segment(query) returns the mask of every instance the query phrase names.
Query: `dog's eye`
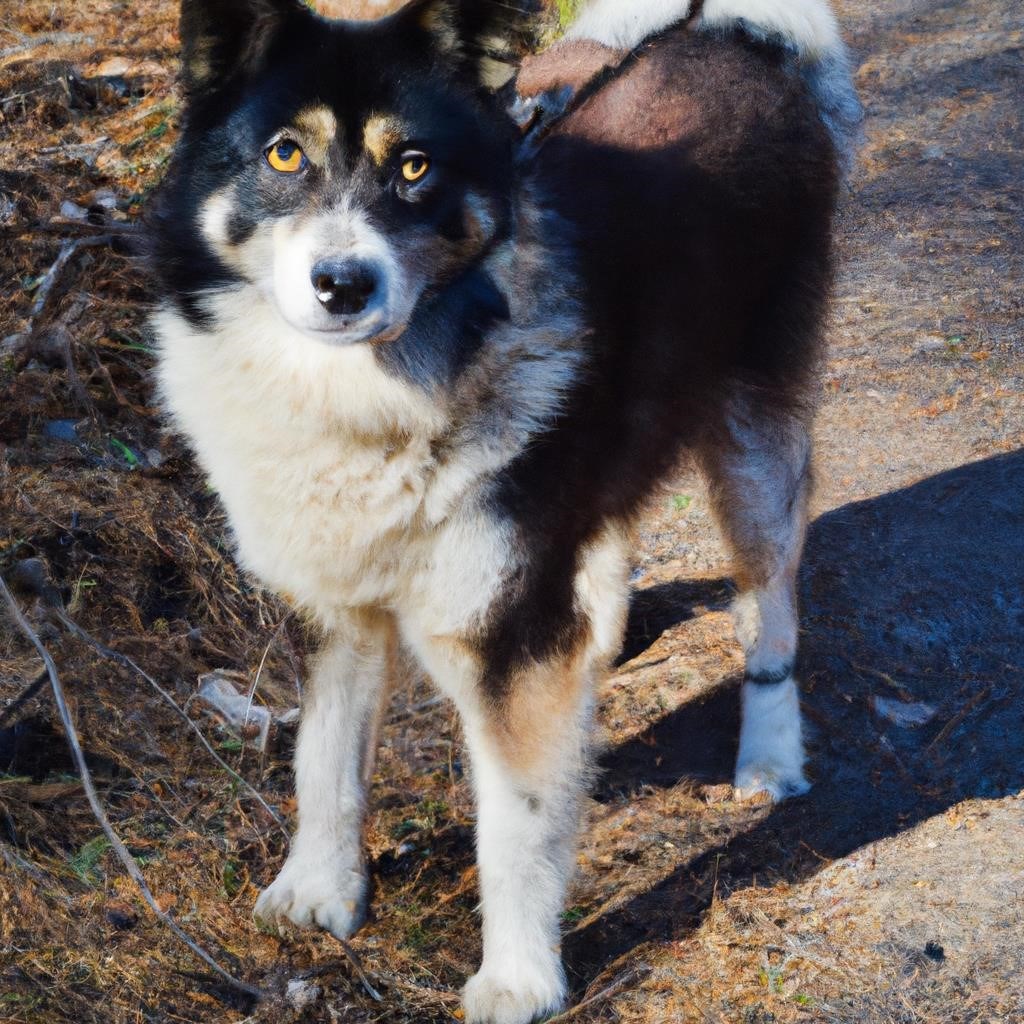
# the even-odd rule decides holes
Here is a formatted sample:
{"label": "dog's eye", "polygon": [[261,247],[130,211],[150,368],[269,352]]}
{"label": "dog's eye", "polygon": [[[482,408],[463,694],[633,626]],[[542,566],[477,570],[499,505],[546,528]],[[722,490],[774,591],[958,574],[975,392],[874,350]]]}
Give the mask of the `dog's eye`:
{"label": "dog's eye", "polygon": [[305,155],[297,144],[289,140],[280,140],[267,150],[266,155],[267,162],[274,170],[282,173],[291,174],[302,170],[306,163]]}
{"label": "dog's eye", "polygon": [[429,158],[420,153],[405,154],[401,168],[403,178],[406,182],[413,183],[420,181],[428,173],[430,166]]}

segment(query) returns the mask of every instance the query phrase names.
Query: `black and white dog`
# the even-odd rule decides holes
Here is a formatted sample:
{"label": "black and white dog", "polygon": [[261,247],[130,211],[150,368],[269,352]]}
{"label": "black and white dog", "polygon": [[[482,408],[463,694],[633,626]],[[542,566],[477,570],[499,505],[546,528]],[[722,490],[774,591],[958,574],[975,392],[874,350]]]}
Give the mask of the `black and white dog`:
{"label": "black and white dog", "polygon": [[559,46],[538,58],[550,79],[608,46],[604,85],[570,110],[527,155],[508,109],[507,62],[530,28],[527,14],[513,0],[418,0],[374,22],[324,21],[295,0],[183,0],[185,124],[174,162],[151,215],[161,398],[226,505],[242,564],[316,622],[325,638],[303,712],[296,763],[300,823],[286,864],[255,906],[262,922],[320,926],[343,938],[360,926],[368,885],[360,837],[379,705],[400,645],[459,708],[472,766],[483,913],[483,964],[463,992],[467,1021],[521,1024],[559,1008],[567,991],[559,952],[559,917],[572,866],[596,683],[620,648],[627,603],[631,528],[642,502],[687,448],[707,473],[720,523],[736,555],[739,633],[748,658],[735,788],[779,799],[806,789],[797,689],[792,675],[797,639],[794,581],[804,533],[810,465],[810,395],[829,283],[831,215],[847,133],[858,112],[834,18],[823,0],[654,0],[595,0]]}

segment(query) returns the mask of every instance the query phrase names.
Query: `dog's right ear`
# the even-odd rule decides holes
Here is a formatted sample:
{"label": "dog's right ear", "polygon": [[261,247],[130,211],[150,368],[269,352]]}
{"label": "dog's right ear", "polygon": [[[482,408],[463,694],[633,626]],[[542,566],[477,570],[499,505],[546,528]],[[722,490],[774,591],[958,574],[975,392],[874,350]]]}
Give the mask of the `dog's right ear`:
{"label": "dog's right ear", "polygon": [[218,87],[238,74],[257,71],[275,33],[288,16],[301,10],[298,0],[181,0],[180,33],[182,48],[182,79],[188,96],[196,96]]}
{"label": "dog's right ear", "polygon": [[498,88],[511,78],[520,58],[535,49],[538,13],[541,8],[539,0],[410,0],[394,17],[411,23],[431,37],[435,51],[459,71],[468,71],[483,84],[491,88]]}

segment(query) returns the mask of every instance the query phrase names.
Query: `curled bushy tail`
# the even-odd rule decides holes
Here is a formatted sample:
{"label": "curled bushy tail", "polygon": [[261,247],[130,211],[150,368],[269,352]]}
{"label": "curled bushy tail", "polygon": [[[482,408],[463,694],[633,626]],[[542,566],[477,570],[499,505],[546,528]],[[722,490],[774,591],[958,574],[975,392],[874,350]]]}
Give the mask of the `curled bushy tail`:
{"label": "curled bushy tail", "polygon": [[589,0],[567,33],[569,38],[590,39],[610,47],[631,49],[656,33],[688,19],[697,31],[719,31],[741,26],[752,37],[773,41],[793,53],[797,68],[817,102],[822,120],[832,135],[840,162],[848,168],[860,137],[862,110],[853,85],[851,60],[828,0],[705,0],[702,4],[697,0]]}
{"label": "curled bushy tail", "polygon": [[863,109],[853,83],[853,71],[849,50],[841,41],[837,48],[814,61],[801,61],[800,71],[818,105],[820,116],[831,134],[842,169],[846,174],[851,169],[857,148],[862,140]]}

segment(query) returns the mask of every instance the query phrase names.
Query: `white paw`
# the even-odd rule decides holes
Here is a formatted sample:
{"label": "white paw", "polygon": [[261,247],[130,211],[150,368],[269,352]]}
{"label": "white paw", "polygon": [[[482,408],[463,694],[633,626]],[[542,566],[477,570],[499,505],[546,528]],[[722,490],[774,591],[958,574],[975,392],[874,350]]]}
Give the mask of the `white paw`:
{"label": "white paw", "polygon": [[259,895],[254,910],[254,917],[261,926],[276,932],[286,929],[289,923],[301,927],[319,926],[342,940],[350,937],[361,925],[365,915],[367,880],[363,871],[351,868],[349,859],[339,857],[315,859],[290,855],[274,882]]}
{"label": "white paw", "polygon": [[560,1012],[565,1003],[566,988],[563,970],[556,960],[556,968],[547,970],[517,971],[515,977],[484,968],[468,981],[462,993],[466,1024],[527,1024]]}
{"label": "white paw", "polygon": [[742,721],[734,784],[734,798],[741,801],[758,799],[776,801],[805,793],[810,787],[803,773],[805,759],[798,694],[795,682],[789,678],[776,684],[745,683],[742,692]]}
{"label": "white paw", "polygon": [[810,785],[799,768],[789,765],[753,764],[737,767],[734,782],[734,799],[738,801],[765,801],[778,802],[790,797],[802,795],[810,789]]}

